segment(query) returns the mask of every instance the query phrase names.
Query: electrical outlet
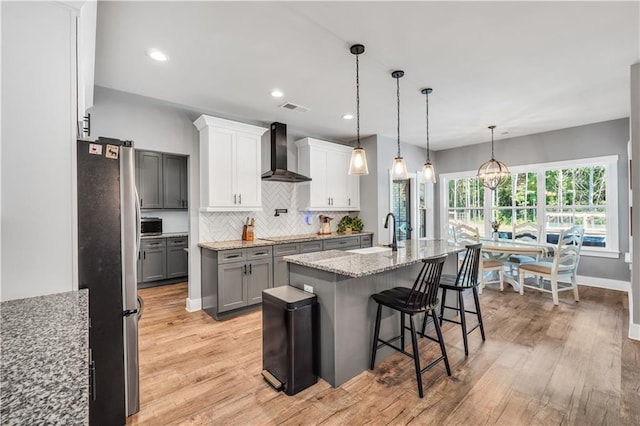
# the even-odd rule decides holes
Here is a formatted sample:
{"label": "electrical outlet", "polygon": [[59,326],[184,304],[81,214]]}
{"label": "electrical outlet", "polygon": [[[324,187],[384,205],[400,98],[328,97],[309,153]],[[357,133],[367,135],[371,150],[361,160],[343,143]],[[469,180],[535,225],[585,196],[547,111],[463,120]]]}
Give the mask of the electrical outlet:
{"label": "electrical outlet", "polygon": [[304,284],[306,285],[304,285],[304,290],[305,292],[314,293],[314,291],[313,286],[309,285]]}

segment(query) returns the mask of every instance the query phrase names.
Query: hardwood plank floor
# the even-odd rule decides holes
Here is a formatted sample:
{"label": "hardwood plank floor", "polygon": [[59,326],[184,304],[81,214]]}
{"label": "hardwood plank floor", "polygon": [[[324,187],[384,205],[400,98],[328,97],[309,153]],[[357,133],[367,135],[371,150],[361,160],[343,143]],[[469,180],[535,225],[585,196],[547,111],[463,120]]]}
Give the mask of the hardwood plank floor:
{"label": "hardwood plank floor", "polygon": [[[555,308],[549,295],[527,291],[523,297],[514,292],[487,289],[481,297],[487,340],[483,343],[478,329],[469,336],[469,355],[465,359],[460,328],[454,324],[444,324],[443,331],[453,374],[449,378],[441,364],[423,375],[425,398],[418,397],[412,360],[397,353],[336,389],[323,381],[293,396],[275,392],[262,378],[261,311],[220,322],[214,320],[203,312],[188,313],[184,308],[187,291],[186,283],[139,290],[146,306],[139,330],[141,410],[127,424],[153,425],[186,424],[200,425],[395,424],[504,424],[508,425],[553,424],[589,424],[640,425],[640,342],[627,339],[628,305],[626,293],[580,286],[581,302],[575,304],[569,294]],[[440,352],[437,344],[421,338],[420,349],[423,360],[435,358]]]}

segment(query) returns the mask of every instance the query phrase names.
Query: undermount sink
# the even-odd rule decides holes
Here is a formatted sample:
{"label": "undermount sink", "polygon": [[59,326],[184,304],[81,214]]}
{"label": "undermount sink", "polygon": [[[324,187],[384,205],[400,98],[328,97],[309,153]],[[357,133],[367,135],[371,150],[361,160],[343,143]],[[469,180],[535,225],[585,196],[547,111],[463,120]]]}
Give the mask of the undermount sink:
{"label": "undermount sink", "polygon": [[346,251],[352,253],[365,254],[377,253],[386,252],[390,252],[392,248],[388,247],[375,246],[373,247],[369,247],[357,249],[349,250]]}

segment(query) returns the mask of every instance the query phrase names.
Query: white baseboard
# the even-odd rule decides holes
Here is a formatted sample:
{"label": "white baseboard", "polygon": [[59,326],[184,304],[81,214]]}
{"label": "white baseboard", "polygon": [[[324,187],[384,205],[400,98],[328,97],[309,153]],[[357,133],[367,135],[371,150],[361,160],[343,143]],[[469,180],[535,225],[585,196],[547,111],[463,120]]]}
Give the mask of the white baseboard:
{"label": "white baseboard", "polygon": [[628,281],[614,280],[610,279],[593,277],[587,276],[582,276],[578,275],[576,278],[579,285],[583,285],[588,286],[614,290],[628,292],[630,288],[630,282]]}
{"label": "white baseboard", "polygon": [[202,309],[202,301],[200,298],[196,299],[192,299],[188,298],[186,300],[186,310],[189,312],[193,312],[198,311]]}
{"label": "white baseboard", "polygon": [[640,324],[630,323],[629,324],[629,338],[635,340],[639,340],[640,342]]}

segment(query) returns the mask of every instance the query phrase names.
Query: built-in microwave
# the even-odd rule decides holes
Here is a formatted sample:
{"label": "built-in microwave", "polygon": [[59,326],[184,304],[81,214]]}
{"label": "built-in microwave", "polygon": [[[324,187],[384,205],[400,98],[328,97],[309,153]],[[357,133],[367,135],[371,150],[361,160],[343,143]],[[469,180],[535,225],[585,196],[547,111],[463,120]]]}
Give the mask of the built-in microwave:
{"label": "built-in microwave", "polygon": [[162,228],[162,218],[154,217],[141,217],[141,236],[148,236],[161,235],[163,231]]}

